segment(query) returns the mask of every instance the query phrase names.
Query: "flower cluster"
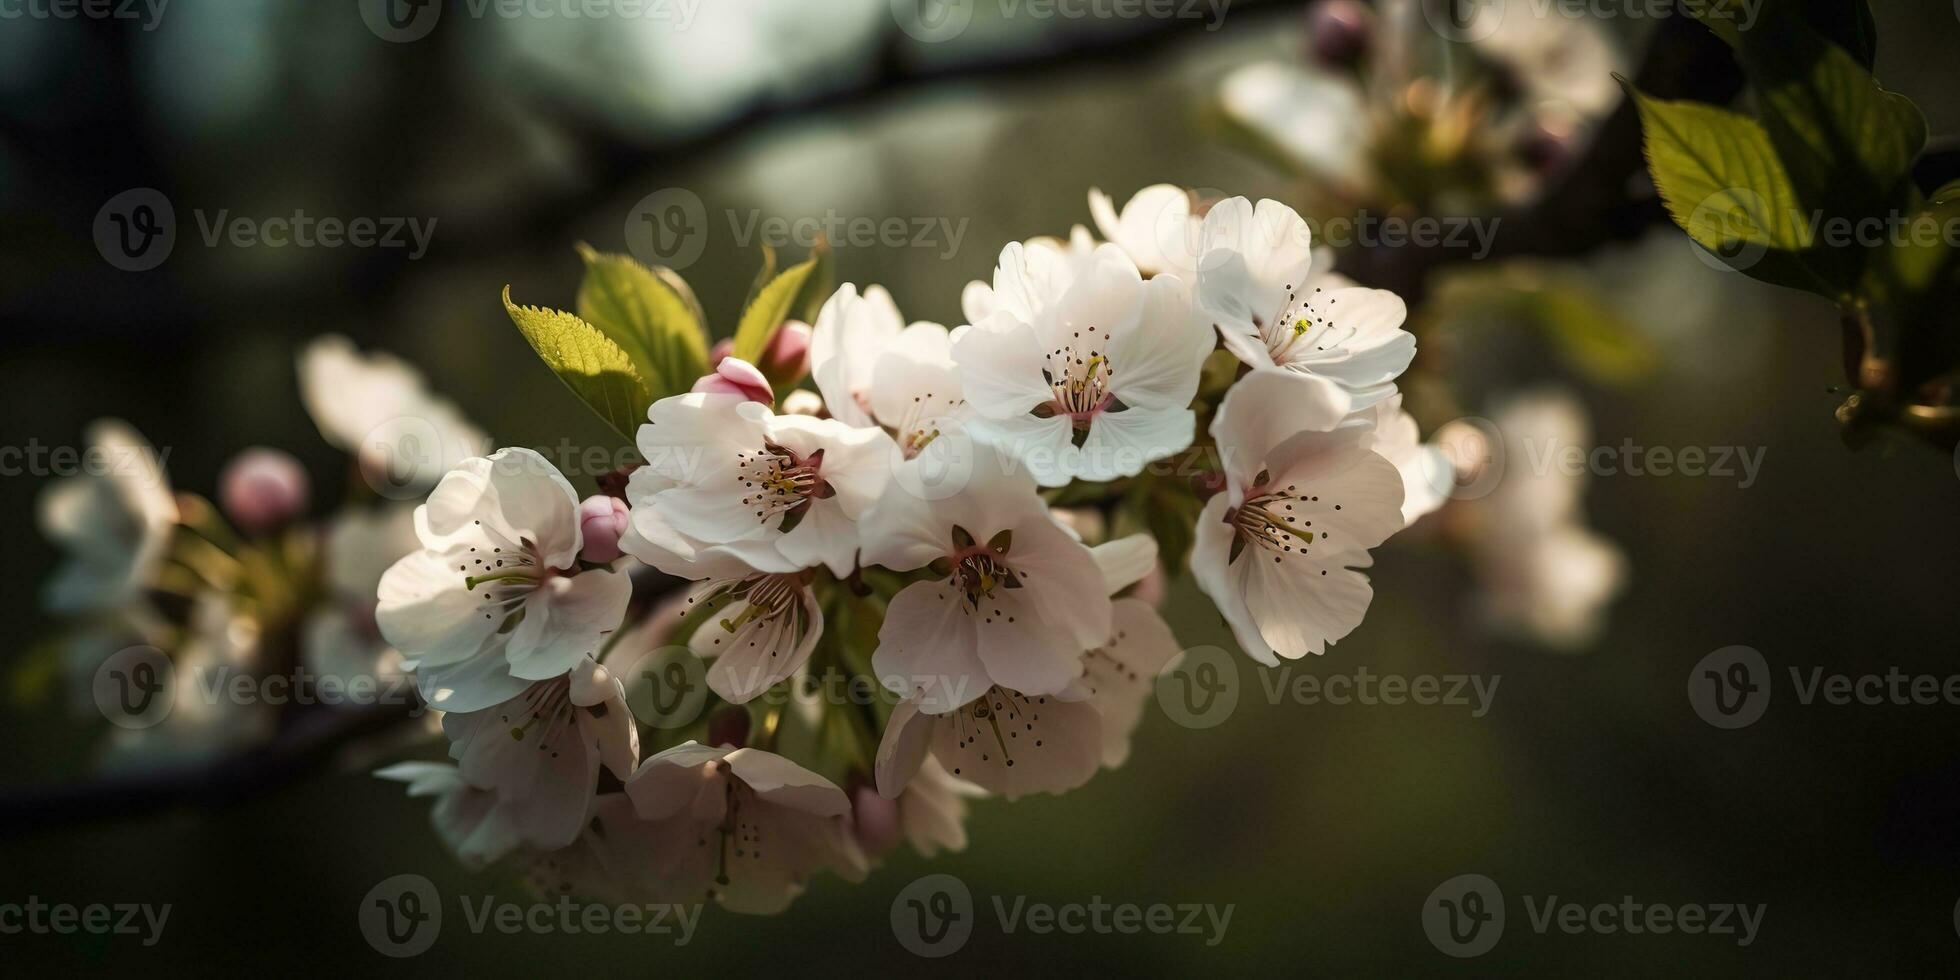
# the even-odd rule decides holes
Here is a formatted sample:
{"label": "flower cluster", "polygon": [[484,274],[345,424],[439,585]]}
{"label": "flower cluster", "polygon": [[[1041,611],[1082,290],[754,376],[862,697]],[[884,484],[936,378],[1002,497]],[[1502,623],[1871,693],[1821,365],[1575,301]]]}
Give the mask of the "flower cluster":
{"label": "flower cluster", "polygon": [[[1093,195],[1108,243],[1088,234],[1007,244],[991,277],[960,297],[967,324],[907,323],[884,288],[841,285],[816,308],[813,326],[777,326],[756,365],[723,352],[693,390],[653,400],[635,436],[642,463],[585,502],[546,458],[515,447],[463,461],[444,476],[412,520],[420,546],[380,577],[376,621],[442,719],[453,765],[403,763],[381,772],[435,798],[441,836],[472,864],[520,854],[546,889],[720,903],[739,912],[779,911],[818,870],[855,878],[903,837],[924,853],[962,847],[968,799],[1068,791],[1124,759],[1155,679],[1180,649],[1154,604],[1163,576],[1189,570],[1250,656],[1264,664],[1320,653],[1358,627],[1371,601],[1370,550],[1443,500],[1450,468],[1419,442],[1394,384],[1416,353],[1400,298],[1331,275],[1299,215],[1279,202],[1230,199],[1202,208],[1177,189],[1152,188],[1122,211]],[[685,714],[648,687],[698,675],[706,689]],[[693,582],[679,606],[636,599],[635,582]],[[883,693],[865,700],[827,695],[840,677]],[[806,373],[816,390],[785,391]]]}

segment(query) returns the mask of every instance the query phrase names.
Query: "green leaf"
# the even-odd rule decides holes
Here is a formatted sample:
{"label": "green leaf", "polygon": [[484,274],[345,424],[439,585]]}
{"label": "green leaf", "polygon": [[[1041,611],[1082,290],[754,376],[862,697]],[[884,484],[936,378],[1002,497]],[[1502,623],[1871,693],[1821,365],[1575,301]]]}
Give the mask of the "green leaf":
{"label": "green leaf", "polygon": [[754,363],[758,361],[776,332],[786,320],[795,317],[813,321],[829,290],[832,277],[830,252],[826,244],[819,242],[809,259],[784,271],[759,290],[744,312],[734,335],[732,356]]}
{"label": "green leaf", "polygon": [[743,306],[745,310],[754,303],[761,292],[777,275],[777,256],[773,247],[763,243],[762,248],[762,264],[744,300]]}
{"label": "green leaf", "polygon": [[1760,96],[1764,124],[1796,182],[1799,197],[1816,207],[1849,216],[1865,216],[1887,205],[1924,147],[1928,131],[1923,115],[1909,98],[1884,90],[1866,67],[1851,54],[1800,25],[1785,25],[1781,30],[1752,32],[1744,37],[1740,55]]}
{"label": "green leaf", "polygon": [[650,391],[624,350],[597,328],[571,313],[513,304],[508,284],[503,291],[503,302],[510,317],[538,355],[571,390],[627,440],[631,442],[653,399]]}
{"label": "green leaf", "polygon": [[706,330],[687,300],[656,272],[628,256],[599,253],[584,244],[578,247],[587,267],[577,298],[578,315],[617,344],[628,356],[655,400],[687,391],[708,370]]}
{"label": "green leaf", "polygon": [[1673,219],[1698,243],[1718,252],[1737,242],[1795,251],[1809,245],[1809,230],[1781,162],[1762,126],[1749,118],[1722,108],[1690,102],[1655,99],[1629,87],[1645,127],[1645,148],[1653,178]]}

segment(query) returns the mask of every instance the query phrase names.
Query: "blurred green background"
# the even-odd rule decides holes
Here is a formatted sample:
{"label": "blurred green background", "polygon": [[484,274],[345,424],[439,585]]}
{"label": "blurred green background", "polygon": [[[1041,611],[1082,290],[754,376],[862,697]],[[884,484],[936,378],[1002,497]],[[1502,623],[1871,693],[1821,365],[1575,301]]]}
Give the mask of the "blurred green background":
{"label": "blurred green background", "polygon": [[[0,900],[173,903],[163,941],[147,950],[128,937],[0,936],[0,956],[20,972],[238,970],[329,976],[385,963],[360,938],[355,905],[382,878],[420,872],[451,898],[444,937],[412,967],[640,974],[726,971],[1179,974],[1258,970],[1337,974],[1805,974],[1947,969],[1960,958],[1960,708],[1799,706],[1784,671],[1954,673],[1960,481],[1953,457],[1911,445],[1844,448],[1830,415],[1842,377],[1835,320],[1824,304],[1707,269],[1668,228],[1675,261],[1636,264],[1619,251],[1588,258],[1598,276],[1627,282],[1620,312],[1653,336],[1661,366],[1639,384],[1582,387],[1599,444],[1763,447],[1760,480],[1597,477],[1587,493],[1592,524],[1627,550],[1632,579],[1595,648],[1574,656],[1490,637],[1476,626],[1466,563],[1419,527],[1377,552],[1374,605],[1362,629],[1301,671],[1501,674],[1494,708],[1271,705],[1249,696],[1224,726],[1192,732],[1149,710],[1129,764],[1068,795],[974,806],[967,850],[928,862],[902,850],[859,886],[821,878],[787,915],[759,920],[712,911],[685,948],[655,937],[467,935],[452,896],[523,895],[512,875],[464,873],[437,845],[424,804],[365,774],[378,756],[362,753],[280,795],[209,813],[117,820],[0,841]],[[320,440],[297,400],[290,359],[302,340],[331,330],[409,358],[503,445],[611,445],[604,429],[535,361],[496,301],[506,282],[521,302],[568,306],[580,273],[574,242],[620,250],[635,202],[662,188],[685,188],[707,203],[710,233],[686,276],[725,335],[756,269],[724,215],[923,217],[965,223],[960,248],[839,248],[839,279],[887,284],[907,316],[957,323],[959,287],[989,274],[1001,244],[1089,221],[1083,193],[1167,181],[1253,195],[1287,193],[1292,183],[1208,136],[1201,109],[1225,71],[1299,48],[1299,3],[1235,4],[1217,32],[1098,22],[982,23],[957,45],[892,44],[887,3],[715,1],[685,37],[550,20],[447,17],[424,41],[386,44],[364,28],[356,4],[173,0],[154,31],[92,21],[0,20],[0,317],[5,323],[0,442],[74,444],[88,419],[120,415],[167,448],[175,484],[208,493],[226,457],[254,443],[289,448],[310,466],[318,502],[341,498],[346,460]],[[397,251],[205,248],[186,219],[170,261],[152,273],[117,272],[95,253],[90,226],[102,201],[132,186],[155,186],[188,211],[436,217],[433,247],[416,261]],[[1768,903],[1761,936],[1746,949],[1723,937],[1533,934],[1520,897],[1555,895],[1584,902]],[[1947,3],[1879,2],[1879,77],[1920,103],[1936,135],[1960,131],[1953,59],[1960,23]],[[1014,901],[1233,904],[1229,930],[1217,947],[1191,935],[1004,935],[990,912],[993,897]],[[0,783],[16,788],[84,777],[98,729],[50,701],[10,698],[0,722]],[[31,522],[39,479],[3,479],[8,662],[52,629],[37,594],[56,557]],[[1491,875],[1512,903],[1505,939],[1484,958],[1451,961],[1425,941],[1419,909],[1433,887],[1466,871]],[[1684,696],[1691,665],[1731,643],[1762,650],[1781,685],[1763,721],[1735,733],[1705,726]],[[931,964],[903,950],[888,927],[893,897],[931,871],[959,875],[983,912],[965,949]],[[1182,642],[1230,646],[1230,634],[1187,582],[1166,609]],[[945,78],[880,85],[895,63]]]}

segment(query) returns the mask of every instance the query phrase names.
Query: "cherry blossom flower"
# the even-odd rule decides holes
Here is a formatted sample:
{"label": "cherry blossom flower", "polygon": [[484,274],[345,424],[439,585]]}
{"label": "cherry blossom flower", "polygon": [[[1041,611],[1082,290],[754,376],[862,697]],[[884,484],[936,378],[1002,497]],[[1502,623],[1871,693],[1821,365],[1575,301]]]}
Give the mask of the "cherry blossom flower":
{"label": "cherry blossom flower", "polygon": [[959,421],[969,416],[958,371],[951,353],[951,333],[943,326],[925,321],[905,325],[893,301],[883,287],[871,286],[860,296],[852,284],[845,284],[824,304],[810,341],[811,372],[833,417],[850,426],[882,428],[891,435],[904,459],[914,459],[937,438],[949,420]]}
{"label": "cherry blossom flower", "polygon": [[714,748],[690,741],[646,759],[625,783],[625,793],[602,796],[595,811],[597,829],[584,835],[571,853],[553,855],[552,875],[568,889],[673,902],[716,901],[732,911],[751,914],[777,914],[792,902],[812,874],[826,870],[857,882],[869,869],[848,828],[849,799],[836,786],[779,755],[752,748]]}
{"label": "cherry blossom flower", "polygon": [[328,524],[323,544],[323,566],[326,597],[308,616],[303,628],[302,649],[307,667],[320,676],[347,679],[398,675],[404,659],[382,636],[376,619],[377,595],[382,578],[394,563],[421,548],[414,521],[414,506],[390,502],[378,508],[345,510]]}
{"label": "cherry blossom flower", "polygon": [[327,443],[358,457],[364,473],[378,485],[410,492],[429,487],[468,458],[486,453],[490,445],[487,435],[467,420],[452,402],[430,393],[420,372],[402,360],[382,352],[361,353],[345,336],[329,335],[314,340],[298,355],[299,390],[306,409]]}
{"label": "cherry blossom flower", "polygon": [[771,548],[796,568],[822,564],[841,577],[856,567],[859,517],[879,498],[889,477],[892,442],[880,429],[852,427],[836,420],[774,414],[767,406],[723,394],[691,393],[656,401],[638,435],[639,448],[648,462],[629,481],[627,496],[635,511],[651,509],[672,534],[656,537],[653,524],[636,518],[630,539],[654,541],[683,557],[698,544],[730,546],[759,567],[769,567]]}
{"label": "cherry blossom flower", "polygon": [[1236,197],[1216,204],[1204,218],[1202,251],[1199,258],[1198,302],[1216,322],[1225,346],[1253,369],[1278,368],[1288,373],[1328,378],[1347,391],[1356,410],[1370,407],[1395,393],[1394,381],[1412,363],[1416,339],[1402,328],[1407,309],[1399,296],[1385,290],[1321,285],[1312,281],[1313,255],[1310,230],[1294,210],[1274,200],[1261,200],[1255,208],[1246,198]]}
{"label": "cherry blossom flower", "polygon": [[401,559],[381,578],[376,616],[384,636],[416,665],[418,684],[433,706],[447,710],[473,710],[495,702],[515,682],[557,678],[599,651],[602,641],[620,624],[632,589],[625,573],[578,569],[576,558],[582,546],[578,498],[562,475],[536,452],[515,448],[468,460],[444,477],[414,518],[422,549]]}
{"label": "cherry blossom flower", "polygon": [[1582,405],[1568,393],[1556,389],[1522,393],[1497,409],[1492,420],[1503,435],[1506,469],[1493,491],[1471,507],[1470,551],[1482,590],[1479,602],[1486,618],[1500,628],[1559,649],[1579,649],[1592,642],[1604,624],[1606,606],[1626,586],[1627,560],[1619,546],[1587,525],[1584,509],[1585,474],[1564,471],[1561,467],[1521,465],[1551,452],[1545,447],[1591,445],[1590,423]]}
{"label": "cherry blossom flower", "polygon": [[1199,587],[1214,601],[1246,653],[1266,665],[1321,652],[1358,626],[1373,595],[1367,579],[1359,570],[1372,563],[1368,551],[1402,527],[1403,480],[1392,464],[1367,448],[1373,429],[1365,416],[1348,417],[1349,395],[1325,379],[1264,370],[1245,376],[1228,393],[1211,426],[1225,469],[1226,489],[1208,502],[1198,519],[1191,568]]}
{"label": "cherry blossom flower", "polygon": [[1049,514],[1025,471],[1011,470],[995,451],[981,448],[966,486],[957,494],[929,500],[895,487],[864,519],[863,561],[904,572],[932,564],[935,578],[905,586],[888,606],[873,659],[874,671],[888,687],[904,696],[918,694],[925,711],[942,714],[975,700],[994,684],[1036,696],[1060,693],[1080,674],[1079,653],[1109,636],[1111,610],[1093,556]]}
{"label": "cherry blossom flower", "polygon": [[402,762],[374,771],[377,777],[407,784],[410,797],[435,797],[431,819],[441,841],[467,869],[480,870],[510,854],[523,844],[523,838],[514,824],[510,806],[500,801],[496,793],[469,785],[455,765],[429,762]]}
{"label": "cherry blossom flower", "polygon": [[1398,392],[1373,407],[1373,438],[1367,446],[1394,464],[1404,480],[1403,523],[1405,527],[1439,508],[1448,500],[1455,476],[1450,458],[1440,446],[1422,443],[1415,418],[1402,409],[1402,395]]}
{"label": "cherry blossom flower", "polygon": [[89,456],[102,460],[99,472],[87,470],[51,483],[39,498],[38,521],[44,533],[66,554],[66,562],[46,588],[46,604],[57,613],[102,612],[124,607],[140,598],[166,557],[179,512],[159,454],[127,423],[105,419],[88,426]]}
{"label": "cherry blossom flower", "polygon": [[512,830],[523,841],[549,849],[569,845],[577,836],[589,816],[601,764],[623,780],[632,775],[639,758],[638,731],[626,703],[623,685],[604,668],[587,657],[565,675],[527,684],[505,701],[479,710],[449,712],[441,720],[463,783],[494,793]]}
{"label": "cherry blossom flower", "polygon": [[1148,464],[1190,445],[1195,416],[1188,406],[1196,392],[1202,363],[1215,342],[1194,307],[1190,286],[1170,275],[1144,281],[1126,254],[1114,245],[1099,246],[1087,262],[1071,262],[1058,251],[1015,244],[1004,249],[995,272],[993,313],[964,331],[952,346],[969,402],[978,414],[971,426],[976,437],[999,446],[1024,463],[1043,486],[1061,486],[1076,478],[1099,481],[1137,474]]}
{"label": "cherry blossom flower", "polygon": [[[950,713],[930,713],[921,694],[901,702],[892,713],[877,755],[876,774],[880,793],[900,800],[927,759],[936,759],[951,776],[1010,799],[1032,793],[1061,793],[1083,784],[1102,766],[1118,767],[1127,759],[1130,738],[1160,668],[1180,651],[1173,635],[1152,606],[1137,599],[1115,599],[1111,632],[1080,654],[1080,676],[1055,696],[1034,696],[996,685],[982,696]],[[1155,540],[1138,534],[1093,548],[1098,582],[1107,596],[1133,585],[1156,566]]]}

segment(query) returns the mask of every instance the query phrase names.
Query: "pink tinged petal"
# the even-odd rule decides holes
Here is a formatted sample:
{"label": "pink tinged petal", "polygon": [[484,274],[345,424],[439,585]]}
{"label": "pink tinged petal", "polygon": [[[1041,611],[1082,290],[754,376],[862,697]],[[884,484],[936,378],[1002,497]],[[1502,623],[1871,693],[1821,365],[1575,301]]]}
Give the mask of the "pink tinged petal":
{"label": "pink tinged petal", "polygon": [[1049,696],[1029,696],[994,688],[984,696],[986,717],[975,718],[979,704],[937,724],[932,737],[932,754],[950,774],[1011,799],[1036,793],[1061,793],[1082,785],[1099,770],[1101,757],[1101,718],[1095,707],[1085,702],[1068,703]]}
{"label": "pink tinged petal", "polygon": [[967,837],[964,827],[967,797],[984,795],[984,790],[949,775],[936,760],[929,758],[899,801],[899,816],[906,839],[922,857],[933,857],[941,850],[956,852],[966,849]]}
{"label": "pink tinged petal", "polygon": [[767,802],[817,816],[841,816],[849,812],[849,801],[842,791],[829,781],[779,755],[754,748],[741,748],[730,753],[725,759],[734,774],[753,789],[759,798]]}
{"label": "pink tinged petal", "polygon": [[1255,329],[1248,326],[1236,326],[1221,320],[1216,326],[1223,347],[1237,357],[1241,362],[1254,369],[1271,369],[1277,367],[1265,342]]}
{"label": "pink tinged petal", "polygon": [[1072,347],[1079,353],[1092,349],[1105,350],[1115,335],[1135,329],[1144,304],[1143,284],[1135,265],[1119,247],[1106,244],[1098,247],[1083,274],[1069,285],[1050,315],[1037,318],[1033,324],[1043,353],[1057,348]]}
{"label": "pink tinged petal", "polygon": [[1224,470],[1243,489],[1265,466],[1269,454],[1279,444],[1301,432],[1331,430],[1347,416],[1351,400],[1349,395],[1327,380],[1277,371],[1255,371],[1235,383],[1224,399],[1212,423],[1211,432],[1218,445]]}
{"label": "pink tinged petal", "polygon": [[888,689],[903,696],[917,698],[920,710],[936,714],[950,711],[980,696],[989,685],[986,666],[979,657],[976,621],[961,607],[965,597],[956,587],[944,581],[915,582],[899,592],[890,603],[879,633],[879,644],[873,656],[873,670]]}
{"label": "pink tinged petal", "polygon": [[698,379],[691,390],[696,393],[736,395],[749,401],[765,404],[773,404],[775,398],[773,389],[768,379],[759,368],[747,361],[732,356],[723,359],[715,367],[713,372]]}
{"label": "pink tinged petal", "polygon": [[604,668],[588,658],[571,671],[569,696],[580,731],[588,744],[596,746],[603,765],[622,780],[630,776],[638,762],[639,746],[637,726],[626,703],[623,685]]}
{"label": "pink tinged petal", "polygon": [[1020,579],[1023,587],[1014,591],[1030,602],[1042,623],[1062,631],[1072,642],[1076,653],[1108,638],[1111,622],[1111,609],[1102,572],[1090,551],[1077,541],[1044,510],[1013,526],[1013,539],[1007,562]]}
{"label": "pink tinged petal", "polygon": [[1373,596],[1367,577],[1345,565],[1367,566],[1370,557],[1364,552],[1335,553],[1322,560],[1290,560],[1274,562],[1249,546],[1231,570],[1262,640],[1282,659],[1298,659],[1309,654],[1319,655],[1359,625]]}
{"label": "pink tinged petal", "polygon": [[1091,554],[1102,576],[1105,594],[1113,596],[1125,588],[1136,583],[1156,569],[1158,557],[1157,541],[1148,534],[1139,533],[1113,540],[1091,548]]}
{"label": "pink tinged petal", "polygon": [[860,520],[861,542],[860,560],[866,565],[881,565],[896,571],[911,571],[947,554],[951,524],[944,520],[933,502],[914,494],[898,481],[892,481],[878,502]]}
{"label": "pink tinged petal", "polygon": [[1102,765],[1113,768],[1122,765],[1129,755],[1130,737],[1141,718],[1159,672],[1181,649],[1169,626],[1150,604],[1133,598],[1115,601],[1114,625],[1111,640],[1085,654],[1085,682],[1091,691],[1090,703],[1098,709],[1102,722]]}
{"label": "pink tinged petal", "polygon": [[1275,488],[1295,487],[1298,498],[1288,501],[1287,515],[1296,519],[1293,526],[1309,528],[1314,536],[1308,554],[1365,550],[1379,545],[1402,527],[1403,482],[1401,474],[1383,457],[1365,447],[1366,431],[1346,427],[1331,433],[1304,433],[1278,447],[1269,459],[1271,483]]}
{"label": "pink tinged petal", "polygon": [[1022,468],[1041,486],[1052,487],[1065,485],[1075,478],[1082,464],[1082,451],[1072,444],[1072,423],[1068,417],[1059,415],[1044,419],[1024,414],[1004,419],[978,418],[968,423],[968,430],[975,438],[999,451],[1011,467]]}
{"label": "pink tinged petal", "polygon": [[761,448],[768,416],[766,408],[733,395],[712,393],[689,393],[659,400],[649,407],[648,423],[639,427],[635,439],[651,478],[661,479],[675,485],[691,485],[723,476],[736,467],[736,454]]}
{"label": "pink tinged petal", "polygon": [[952,355],[958,365],[967,402],[983,417],[998,419],[1018,417],[1053,399],[1053,393],[1043,375],[1043,346],[1033,327],[1002,312],[966,330],[952,346]]}
{"label": "pink tinged petal", "polygon": [[581,657],[596,656],[606,636],[619,627],[631,597],[631,581],[627,573],[590,570],[571,577],[556,577],[543,584],[525,603],[525,617],[511,636],[508,651],[512,673],[520,678],[539,679],[559,676],[575,666]]}
{"label": "pink tinged petal", "polygon": [[506,539],[505,548],[528,539],[544,563],[553,568],[571,567],[582,545],[578,516],[578,496],[556,467],[539,454],[528,449],[510,448],[492,454],[484,502],[489,511],[472,520],[482,520],[484,530],[500,532]]}
{"label": "pink tinged petal", "polygon": [[977,620],[974,626],[980,659],[986,667],[987,678],[993,683],[1037,696],[1064,692],[1081,674],[1080,655],[1085,646],[1074,639],[1065,629],[1043,622],[1035,604],[1018,590],[1002,589],[979,599],[979,609],[969,614]]}
{"label": "pink tinged petal", "polygon": [[1190,286],[1175,277],[1159,276],[1144,284],[1144,303],[1135,328],[1112,335],[1107,348],[1111,370],[1111,390],[1126,406],[1185,409],[1196,395],[1203,361],[1214,348],[1215,336],[1208,319],[1198,314]]}
{"label": "pink tinged petal", "polygon": [[1082,479],[1099,482],[1135,475],[1150,464],[1179,452],[1191,444],[1195,430],[1195,412],[1185,408],[1154,408],[1132,407],[1121,411],[1100,413],[1092,420],[1087,436],[1075,457],[1079,460],[1075,475]]}
{"label": "pink tinged petal", "polygon": [[895,706],[889,718],[876,755],[875,776],[879,793],[887,799],[898,799],[918,773],[928,754],[935,725],[940,716],[923,713],[914,700],[906,699]]}
{"label": "pink tinged petal", "polygon": [[1278,660],[1272,649],[1261,636],[1229,558],[1236,533],[1225,517],[1232,502],[1223,494],[1208,502],[1197,521],[1190,568],[1199,587],[1212,601],[1233,632],[1241,648],[1254,659],[1269,666],[1277,666]]}
{"label": "pink tinged petal", "polygon": [[843,505],[837,498],[812,500],[799,523],[776,542],[777,550],[786,558],[800,567],[823,565],[840,578],[848,576],[858,563],[857,556],[859,544],[858,525],[845,514]]}
{"label": "pink tinged petal", "polygon": [[471,712],[483,710],[520,695],[530,682],[511,675],[508,662],[499,649],[485,654],[446,664],[419,663],[414,672],[418,691],[430,707],[447,712]]}
{"label": "pink tinged petal", "polygon": [[731,750],[707,746],[690,741],[648,757],[625,783],[625,792],[632,802],[634,810],[642,820],[663,820],[693,809],[698,797],[709,797],[711,803],[721,799],[720,788],[713,770],[706,767],[723,759]]}
{"label": "pink tinged petal", "polygon": [[1187,274],[1193,270],[1198,242],[1194,240],[1190,193],[1183,188],[1168,184],[1157,184],[1139,190],[1126,204],[1119,215],[1108,196],[1097,190],[1090,190],[1089,201],[1092,216],[1104,238],[1122,247],[1145,275],[1167,272]]}
{"label": "pink tinged petal", "polygon": [[974,323],[985,319],[994,312],[997,307],[993,288],[989,283],[978,281],[971,281],[963,288],[961,298],[961,310],[968,323]]}
{"label": "pink tinged petal", "polygon": [[802,610],[802,629],[795,628],[795,621],[789,613],[750,614],[751,604],[744,600],[733,603],[716,612],[713,619],[698,626],[690,638],[689,649],[701,658],[714,660],[707,677],[710,688],[727,702],[744,704],[790,677],[806,663],[825,626],[821,608],[807,590],[801,590],[796,599]]}
{"label": "pink tinged petal", "polygon": [[467,551],[448,553],[419,551],[403,558],[385,572],[377,589],[376,621],[384,637],[407,657],[434,664],[452,663],[482,652],[505,618],[499,611],[485,611],[480,598],[465,587]]}

